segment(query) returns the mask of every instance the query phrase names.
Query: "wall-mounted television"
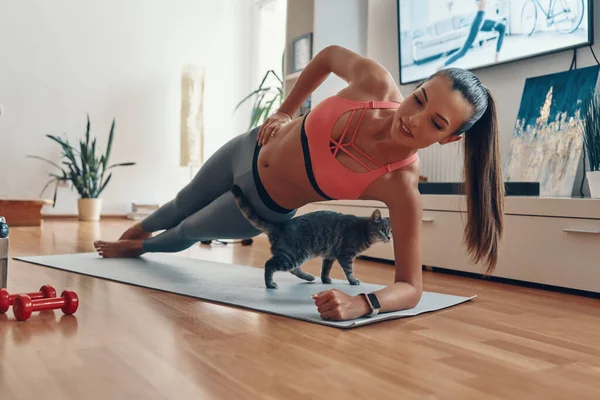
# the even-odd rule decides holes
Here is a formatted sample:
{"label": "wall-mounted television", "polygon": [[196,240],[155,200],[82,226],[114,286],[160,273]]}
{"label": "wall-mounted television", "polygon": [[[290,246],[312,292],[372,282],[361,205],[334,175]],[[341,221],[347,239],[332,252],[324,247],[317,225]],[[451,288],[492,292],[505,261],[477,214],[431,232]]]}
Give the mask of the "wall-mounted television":
{"label": "wall-mounted television", "polygon": [[593,45],[593,23],[592,0],[397,0],[399,57],[400,63],[400,83],[404,84],[420,81],[440,69],[453,66],[473,70],[574,48]]}

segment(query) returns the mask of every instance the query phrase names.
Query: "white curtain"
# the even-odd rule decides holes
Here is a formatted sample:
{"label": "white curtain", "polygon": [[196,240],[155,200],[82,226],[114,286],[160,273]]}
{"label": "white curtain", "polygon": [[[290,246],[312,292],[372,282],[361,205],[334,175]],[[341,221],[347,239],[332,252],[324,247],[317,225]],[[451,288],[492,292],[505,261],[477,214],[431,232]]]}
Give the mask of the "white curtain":
{"label": "white curtain", "polygon": [[205,72],[203,67],[194,65],[184,65],[182,73],[181,88],[182,92],[181,107],[181,142],[180,165],[188,167],[200,167],[204,161],[204,125],[203,116],[204,94],[204,82]]}

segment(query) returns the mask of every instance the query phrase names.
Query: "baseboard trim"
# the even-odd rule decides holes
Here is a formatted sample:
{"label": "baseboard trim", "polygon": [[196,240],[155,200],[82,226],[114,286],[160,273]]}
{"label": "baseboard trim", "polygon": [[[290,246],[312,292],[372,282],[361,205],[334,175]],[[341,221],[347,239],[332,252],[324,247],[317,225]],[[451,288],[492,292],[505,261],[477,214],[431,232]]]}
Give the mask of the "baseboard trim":
{"label": "baseboard trim", "polygon": [[486,276],[480,274],[464,271],[453,270],[434,266],[432,269],[433,272],[447,275],[453,275],[500,283],[516,286],[543,290],[550,292],[554,292],[598,299],[600,299],[600,293],[589,291],[539,283],[519,280],[508,278],[492,276]]}
{"label": "baseboard trim", "polygon": [[[78,219],[78,215],[76,214],[52,214],[50,215],[42,215],[42,220],[57,219]],[[104,214],[100,216],[101,220],[104,219],[127,219],[127,215],[125,214]]]}
{"label": "baseboard trim", "polygon": [[[554,292],[596,299],[600,299],[600,293],[589,291],[564,287],[560,286],[544,284],[513,279],[494,276],[486,276],[482,273],[475,273],[471,272],[454,270],[440,267],[423,265],[421,269],[428,271],[441,274],[459,276],[471,279],[494,282],[523,287],[542,290],[550,292]],[[357,257],[357,258],[389,265],[394,265],[393,261],[361,255]]]}

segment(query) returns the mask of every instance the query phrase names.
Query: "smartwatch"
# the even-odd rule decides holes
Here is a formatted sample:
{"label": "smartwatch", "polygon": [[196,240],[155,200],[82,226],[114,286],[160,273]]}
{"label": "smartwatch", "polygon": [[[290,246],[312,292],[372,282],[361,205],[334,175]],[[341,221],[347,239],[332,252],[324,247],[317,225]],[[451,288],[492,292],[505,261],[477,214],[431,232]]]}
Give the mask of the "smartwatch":
{"label": "smartwatch", "polygon": [[378,314],[380,310],[381,306],[375,294],[373,293],[362,293],[362,294],[365,298],[370,308],[371,312],[366,315],[368,316],[374,316]]}

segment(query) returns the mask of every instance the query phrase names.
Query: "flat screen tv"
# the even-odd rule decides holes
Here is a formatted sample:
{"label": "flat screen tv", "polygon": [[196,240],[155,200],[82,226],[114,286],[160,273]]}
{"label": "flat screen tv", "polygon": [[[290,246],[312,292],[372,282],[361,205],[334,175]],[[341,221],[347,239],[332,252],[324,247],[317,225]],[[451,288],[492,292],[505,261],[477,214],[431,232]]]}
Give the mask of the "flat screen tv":
{"label": "flat screen tv", "polygon": [[473,70],[564,50],[593,45],[592,0],[397,0],[400,72],[400,82],[404,84],[420,81],[440,69],[452,66]]}

